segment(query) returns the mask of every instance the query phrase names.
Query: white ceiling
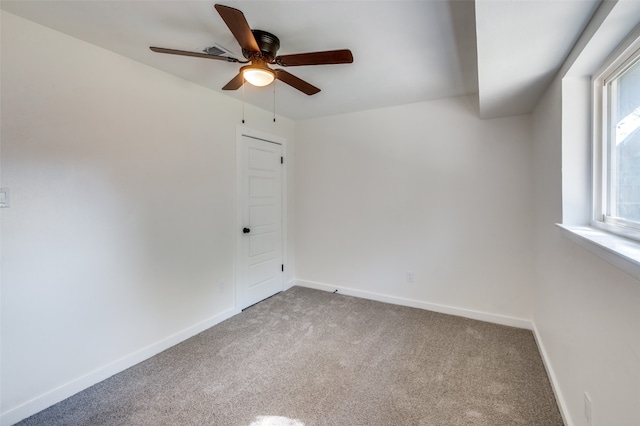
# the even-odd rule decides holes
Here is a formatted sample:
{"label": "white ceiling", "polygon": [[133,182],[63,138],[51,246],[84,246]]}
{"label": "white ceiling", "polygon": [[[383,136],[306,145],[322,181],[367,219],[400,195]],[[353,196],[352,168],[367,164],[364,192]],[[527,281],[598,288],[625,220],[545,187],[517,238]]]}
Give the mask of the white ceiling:
{"label": "white ceiling", "polygon": [[[278,114],[294,119],[302,119],[436,99],[478,93],[482,117],[491,117],[529,113],[600,2],[593,0],[515,0],[331,1],[219,1],[223,4],[242,10],[251,27],[272,32],[281,39],[280,55],[315,51],[350,48],[354,56],[354,64],[289,67],[288,71],[323,90],[317,95],[307,96],[280,82],[276,83],[276,109]],[[220,61],[153,53],[148,46],[197,51],[217,43],[235,52],[242,58],[239,46],[213,7],[214,1],[24,1],[4,1],[0,3],[2,9],[198,84],[240,99],[242,91],[231,92],[219,90],[237,73],[240,65]],[[271,87],[258,89],[246,85],[245,101],[271,111],[274,101]]]}
{"label": "white ceiling", "polygon": [[529,113],[553,78],[575,42],[601,2],[590,0],[566,0],[510,1],[476,0],[476,19],[478,55],[479,105],[482,118],[488,118]]}

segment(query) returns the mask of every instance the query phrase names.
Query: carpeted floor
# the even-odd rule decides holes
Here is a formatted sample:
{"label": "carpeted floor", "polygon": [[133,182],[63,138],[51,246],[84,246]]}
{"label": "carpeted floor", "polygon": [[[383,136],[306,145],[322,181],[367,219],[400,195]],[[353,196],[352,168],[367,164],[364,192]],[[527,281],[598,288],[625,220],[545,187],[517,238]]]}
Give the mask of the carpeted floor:
{"label": "carpeted floor", "polygon": [[532,333],[528,331],[436,313],[298,287],[294,287],[246,310],[242,313],[168,350],[23,421],[20,425],[231,425],[245,426],[288,425],[429,425],[438,426],[471,425],[563,425],[562,421]]}

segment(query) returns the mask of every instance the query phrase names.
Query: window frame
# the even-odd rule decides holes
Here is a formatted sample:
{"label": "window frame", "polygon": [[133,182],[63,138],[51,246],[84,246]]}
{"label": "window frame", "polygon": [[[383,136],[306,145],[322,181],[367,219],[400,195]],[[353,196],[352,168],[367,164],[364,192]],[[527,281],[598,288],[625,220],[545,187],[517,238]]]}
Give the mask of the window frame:
{"label": "window frame", "polygon": [[609,208],[608,204],[610,196],[609,182],[614,179],[610,175],[610,143],[612,136],[609,125],[611,113],[610,108],[610,83],[617,80],[628,69],[640,62],[640,34],[636,31],[632,36],[636,38],[623,48],[618,48],[607,59],[602,67],[592,76],[592,175],[593,179],[592,186],[593,191],[592,196],[593,203],[591,226],[609,232],[638,241],[640,241],[640,223],[635,222],[607,215]]}

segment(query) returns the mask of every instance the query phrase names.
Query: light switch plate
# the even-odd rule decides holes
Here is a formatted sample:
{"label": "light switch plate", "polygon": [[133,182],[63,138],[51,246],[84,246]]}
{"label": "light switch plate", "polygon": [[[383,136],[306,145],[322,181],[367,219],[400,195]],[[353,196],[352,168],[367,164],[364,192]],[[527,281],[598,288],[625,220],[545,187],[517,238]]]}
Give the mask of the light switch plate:
{"label": "light switch plate", "polygon": [[9,188],[0,188],[0,208],[8,208],[10,205],[10,193]]}

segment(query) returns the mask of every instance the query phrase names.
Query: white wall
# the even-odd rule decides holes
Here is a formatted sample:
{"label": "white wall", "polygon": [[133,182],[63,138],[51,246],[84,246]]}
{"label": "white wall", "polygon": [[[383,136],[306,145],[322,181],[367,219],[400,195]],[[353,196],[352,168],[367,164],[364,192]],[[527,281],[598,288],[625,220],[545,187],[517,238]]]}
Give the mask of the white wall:
{"label": "white wall", "polygon": [[540,102],[533,115],[534,153],[536,279],[535,312],[534,318],[539,337],[545,349],[567,409],[570,425],[587,425],[583,412],[583,393],[588,392],[592,400],[592,425],[640,425],[640,415],[637,408],[640,404],[640,291],[640,282],[563,237],[555,224],[562,221],[561,174],[561,84],[558,78]]}
{"label": "white wall", "polygon": [[[18,420],[195,332],[222,319],[234,312],[235,177],[236,127],[241,118],[241,103],[86,43],[2,12],[2,186],[11,188],[11,208],[2,209],[2,424]],[[246,106],[247,126],[288,139],[289,160],[293,159],[294,122],[280,117],[274,125],[271,113]],[[289,219],[293,222],[293,180],[289,180]],[[288,279],[293,279],[294,267],[289,264]],[[293,254],[293,239],[288,246]]]}
{"label": "white wall", "polygon": [[[478,312],[491,314],[481,318],[525,326],[532,315],[532,272],[531,229],[532,189],[529,115],[480,121],[469,99],[460,97],[296,122],[296,278],[302,284],[326,289],[337,288],[353,294],[471,316]],[[415,273],[415,283],[406,283],[407,270]]]}
{"label": "white wall", "polygon": [[[588,424],[584,414],[584,392],[588,393],[592,401],[592,426],[625,425],[640,425],[640,414],[637,409],[640,404],[640,282],[595,254],[598,250],[574,243],[554,223],[588,226],[591,218],[591,164],[590,153],[591,145],[590,76],[599,68],[605,59],[637,24],[640,13],[640,5],[636,2],[604,2],[596,13],[552,84],[547,90],[532,115],[534,195],[535,302],[534,321],[538,340],[544,354],[562,406],[567,425],[584,426]],[[628,270],[623,260],[615,259],[618,265]]]}

